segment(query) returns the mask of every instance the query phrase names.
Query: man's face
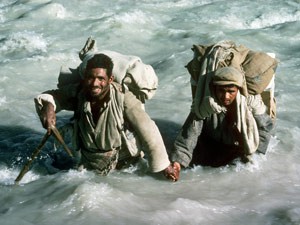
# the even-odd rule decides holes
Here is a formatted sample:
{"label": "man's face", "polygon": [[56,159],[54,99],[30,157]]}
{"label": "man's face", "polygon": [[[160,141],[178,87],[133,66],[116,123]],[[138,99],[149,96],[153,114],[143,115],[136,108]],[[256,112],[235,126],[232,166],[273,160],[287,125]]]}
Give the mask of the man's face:
{"label": "man's face", "polygon": [[216,95],[217,99],[221,105],[226,106],[224,107],[231,105],[234,101],[238,92],[238,87],[234,85],[227,86],[223,86],[217,85],[215,91],[216,89]]}
{"label": "man's face", "polygon": [[109,78],[106,73],[106,69],[100,68],[94,68],[86,72],[84,80],[85,88],[89,97],[99,100],[103,99],[108,92],[110,87],[109,85],[113,80],[113,75]]}

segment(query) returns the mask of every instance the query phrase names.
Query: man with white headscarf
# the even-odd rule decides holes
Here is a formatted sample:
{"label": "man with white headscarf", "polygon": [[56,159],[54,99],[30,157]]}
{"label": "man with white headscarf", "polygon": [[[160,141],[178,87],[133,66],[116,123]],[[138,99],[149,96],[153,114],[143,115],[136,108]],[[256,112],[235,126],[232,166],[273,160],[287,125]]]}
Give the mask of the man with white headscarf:
{"label": "man with white headscarf", "polygon": [[221,166],[229,163],[236,158],[240,157],[245,162],[251,161],[251,155],[256,152],[265,153],[271,136],[270,132],[273,127],[273,121],[266,112],[266,107],[263,102],[260,95],[248,95],[245,90],[245,79],[243,74],[238,70],[233,67],[222,67],[209,74],[205,79],[209,79],[208,83],[209,89],[202,99],[198,101],[194,100],[191,111],[175,141],[171,158],[174,168],[187,167],[191,165]]}

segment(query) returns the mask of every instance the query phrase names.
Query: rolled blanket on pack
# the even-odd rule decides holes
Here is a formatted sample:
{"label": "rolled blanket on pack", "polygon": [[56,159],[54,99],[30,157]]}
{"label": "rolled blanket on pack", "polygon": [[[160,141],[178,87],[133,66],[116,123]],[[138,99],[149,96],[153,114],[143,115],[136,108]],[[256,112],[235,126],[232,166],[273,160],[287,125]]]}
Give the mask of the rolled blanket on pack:
{"label": "rolled blanket on pack", "polygon": [[80,76],[83,77],[87,61],[91,58],[96,54],[104,54],[110,57],[114,64],[113,72],[114,78],[116,82],[121,84],[127,89],[131,91],[139,99],[144,103],[146,99],[151,99],[154,95],[158,86],[158,79],[156,74],[154,70],[151,65],[144,64],[140,58],[136,56],[126,55],[121,54],[117,52],[106,50],[102,50],[104,51],[89,52],[84,56],[83,60],[78,69]]}
{"label": "rolled blanket on pack", "polygon": [[86,41],[85,45],[79,53],[79,57],[82,61],[82,62],[77,69],[67,68],[62,65],[58,80],[58,88],[67,85],[71,83],[79,83],[83,78],[88,60],[96,54],[104,54],[108,56],[112,59],[114,65],[113,69],[114,81],[122,85],[126,89],[130,91],[143,103],[145,103],[145,100],[150,99],[155,95],[156,90],[158,86],[158,78],[152,66],[147,64],[144,64],[140,58],[136,56],[128,55],[124,55],[114,51],[105,50],[99,51],[97,50],[96,41],[90,37]]}

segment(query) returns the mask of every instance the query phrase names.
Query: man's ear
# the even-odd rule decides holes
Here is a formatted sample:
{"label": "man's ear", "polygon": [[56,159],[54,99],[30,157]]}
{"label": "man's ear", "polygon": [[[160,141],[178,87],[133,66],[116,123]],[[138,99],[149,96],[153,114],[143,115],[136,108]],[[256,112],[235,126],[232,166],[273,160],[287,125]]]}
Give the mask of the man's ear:
{"label": "man's ear", "polygon": [[113,82],[114,80],[114,76],[112,74],[109,79],[109,83]]}

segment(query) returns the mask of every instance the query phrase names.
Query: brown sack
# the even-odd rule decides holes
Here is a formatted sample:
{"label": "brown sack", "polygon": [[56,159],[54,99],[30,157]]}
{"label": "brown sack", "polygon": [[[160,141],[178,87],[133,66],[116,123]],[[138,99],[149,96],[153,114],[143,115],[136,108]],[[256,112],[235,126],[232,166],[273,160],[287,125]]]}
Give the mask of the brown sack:
{"label": "brown sack", "polygon": [[257,52],[250,50],[246,57],[245,61],[242,64],[243,70],[244,70],[249,94],[260,94],[263,92],[270,82],[275,73],[275,72],[278,62],[276,59],[263,52]]}

